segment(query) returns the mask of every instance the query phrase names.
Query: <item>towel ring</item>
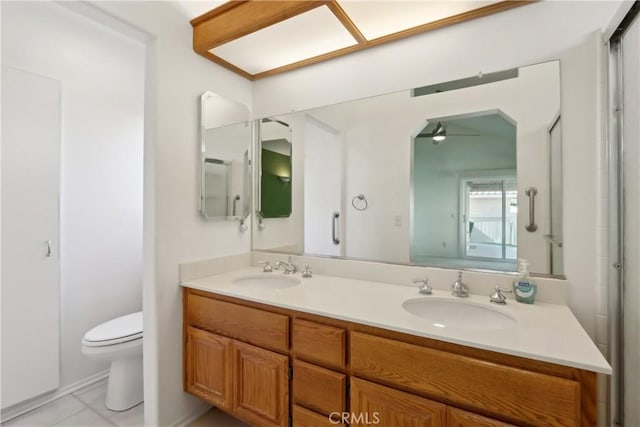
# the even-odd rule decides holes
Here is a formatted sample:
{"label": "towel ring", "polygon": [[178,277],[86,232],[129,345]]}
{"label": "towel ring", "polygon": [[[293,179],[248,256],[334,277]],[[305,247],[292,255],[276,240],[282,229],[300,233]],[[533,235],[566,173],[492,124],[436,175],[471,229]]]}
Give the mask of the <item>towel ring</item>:
{"label": "towel ring", "polygon": [[[368,202],[366,199],[364,194],[360,194],[352,198],[352,206],[357,210],[362,211],[366,210],[368,206]],[[357,202],[358,199],[361,202]],[[364,204],[361,203],[363,202]]]}

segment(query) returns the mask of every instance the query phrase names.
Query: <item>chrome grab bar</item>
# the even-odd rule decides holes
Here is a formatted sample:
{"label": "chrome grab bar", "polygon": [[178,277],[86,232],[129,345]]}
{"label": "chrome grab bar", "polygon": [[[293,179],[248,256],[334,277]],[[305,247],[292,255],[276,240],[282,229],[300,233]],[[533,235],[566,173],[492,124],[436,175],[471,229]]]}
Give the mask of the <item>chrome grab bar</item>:
{"label": "chrome grab bar", "polygon": [[240,195],[238,194],[237,193],[233,200],[232,216],[236,217],[237,207],[237,203],[240,199]]}
{"label": "chrome grab bar", "polygon": [[529,197],[529,223],[525,225],[525,229],[530,232],[535,232],[538,228],[535,222],[535,197],[537,193],[537,189],[534,187],[530,187],[525,190],[525,195]]}
{"label": "chrome grab bar", "polygon": [[340,216],[340,212],[334,212],[332,215],[332,238],[333,242],[335,245],[339,245],[340,243],[339,235],[337,234],[338,230],[338,221]]}
{"label": "chrome grab bar", "polygon": [[557,245],[560,249],[561,248],[563,247],[563,243],[562,241],[557,239],[556,236],[550,235],[543,235],[543,239],[544,237],[549,243]]}

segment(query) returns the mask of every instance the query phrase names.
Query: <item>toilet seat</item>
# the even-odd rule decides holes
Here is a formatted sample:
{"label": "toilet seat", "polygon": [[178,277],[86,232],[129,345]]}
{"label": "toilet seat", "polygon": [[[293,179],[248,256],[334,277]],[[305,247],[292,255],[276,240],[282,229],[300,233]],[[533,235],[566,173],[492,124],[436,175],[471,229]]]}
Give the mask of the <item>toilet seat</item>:
{"label": "toilet seat", "polygon": [[143,325],[142,312],[138,312],[113,319],[97,326],[87,332],[83,338],[83,345],[90,347],[101,347],[119,344],[143,338]]}

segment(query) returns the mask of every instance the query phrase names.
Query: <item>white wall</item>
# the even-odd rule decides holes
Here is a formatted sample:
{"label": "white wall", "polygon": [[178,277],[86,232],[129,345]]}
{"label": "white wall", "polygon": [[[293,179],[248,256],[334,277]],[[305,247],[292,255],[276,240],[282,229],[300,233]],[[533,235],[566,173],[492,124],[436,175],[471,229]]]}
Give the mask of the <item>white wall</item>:
{"label": "white wall", "polygon": [[250,233],[240,233],[237,221],[223,222],[203,222],[198,211],[200,154],[198,137],[199,97],[206,89],[249,106],[252,102],[252,91],[250,82],[218,66],[194,53],[192,47],[192,28],[187,17],[179,14],[170,4],[161,2],[106,2],[93,3],[115,17],[133,25],[149,34],[147,64],[148,68],[145,119],[145,252],[144,300],[145,318],[145,423],[152,426],[173,424],[190,416],[203,406],[202,402],[182,391],[182,319],[181,290],[178,285],[178,263],[246,252],[250,249]]}
{"label": "white wall", "polygon": [[96,362],[85,357],[80,350],[81,339],[85,332],[101,322],[142,309],[142,197],[144,66],[145,54],[143,45],[86,19],[53,3],[35,2],[2,2],[2,63],[62,81],[62,90],[61,268],[61,387],[66,386],[108,368],[108,364]]}
{"label": "white wall", "polygon": [[[539,2],[498,14],[442,29],[254,82],[254,118],[286,111],[305,109],[474,75],[481,71],[486,73],[554,59],[561,59],[563,142],[565,146],[565,269],[572,288],[570,306],[588,333],[594,338],[596,330],[596,272],[597,256],[595,236],[599,196],[596,184],[596,163],[600,134],[599,98],[600,60],[597,31],[608,25],[620,2]],[[438,58],[437,62],[424,58]],[[590,187],[595,191],[583,191]]]}

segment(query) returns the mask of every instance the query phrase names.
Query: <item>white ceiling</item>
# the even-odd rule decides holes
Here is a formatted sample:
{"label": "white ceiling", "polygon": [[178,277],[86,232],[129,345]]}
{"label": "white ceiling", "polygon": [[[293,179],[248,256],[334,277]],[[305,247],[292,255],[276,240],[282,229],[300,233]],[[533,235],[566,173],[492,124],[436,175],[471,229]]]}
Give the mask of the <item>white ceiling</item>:
{"label": "white ceiling", "polygon": [[169,1],[168,3],[182,13],[185,17],[187,22],[213,9],[218,7],[227,2],[225,1],[201,0],[203,1]]}

